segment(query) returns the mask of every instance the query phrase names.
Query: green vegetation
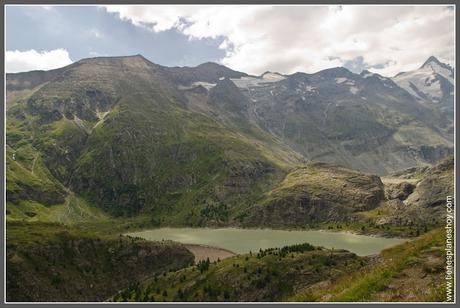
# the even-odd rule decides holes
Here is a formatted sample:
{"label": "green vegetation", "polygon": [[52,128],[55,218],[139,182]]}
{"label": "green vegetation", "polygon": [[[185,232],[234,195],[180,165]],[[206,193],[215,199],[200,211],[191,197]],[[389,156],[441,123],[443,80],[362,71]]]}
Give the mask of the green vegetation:
{"label": "green vegetation", "polygon": [[315,248],[308,244],[304,244],[276,249],[261,250],[257,255],[253,253],[234,257],[212,263],[203,260],[198,266],[188,267],[178,271],[156,276],[140,284],[134,288],[123,290],[113,297],[113,301],[247,301],[277,301],[291,295],[299,288],[322,280],[328,277],[335,277],[354,271],[365,263],[364,259],[346,251],[338,251]]}
{"label": "green vegetation", "polygon": [[442,247],[445,242],[445,229],[436,229],[412,241],[382,251],[378,261],[370,264],[353,273],[328,282],[326,288],[324,284],[312,286],[301,294],[295,296],[290,300],[297,301],[418,301],[442,301],[446,299],[441,295],[446,293],[439,289],[445,288],[444,269],[445,252]]}
{"label": "green vegetation", "polygon": [[7,225],[7,301],[102,301],[118,290],[129,286],[134,281],[139,281],[151,275],[186,266],[193,262],[193,255],[183,246],[169,242],[148,242],[143,240],[122,236],[118,237],[102,238],[76,228],[63,227],[55,224],[14,222]]}
{"label": "green vegetation", "polygon": [[42,161],[41,154],[28,145],[24,145],[15,150],[7,145],[6,158],[7,177],[6,186],[7,200],[13,203],[17,203],[23,200],[31,200],[48,205],[58,204],[63,202],[66,194],[65,189],[50,173]]}
{"label": "green vegetation", "polygon": [[341,167],[318,163],[311,163],[303,167],[300,167],[289,173],[282,182],[272,190],[265,193],[257,206],[253,208],[245,223],[249,225],[284,226],[295,226],[299,227],[322,222],[341,222],[349,220],[355,212],[374,209],[384,198],[383,184],[377,176],[367,175]]}

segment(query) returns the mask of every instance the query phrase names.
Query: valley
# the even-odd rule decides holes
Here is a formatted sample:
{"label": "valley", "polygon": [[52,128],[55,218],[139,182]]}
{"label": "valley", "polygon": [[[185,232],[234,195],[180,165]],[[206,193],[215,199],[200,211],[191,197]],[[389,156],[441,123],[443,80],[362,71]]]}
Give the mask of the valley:
{"label": "valley", "polygon": [[[300,72],[289,75],[268,72],[256,77],[208,62],[194,67],[164,67],[137,55],[125,57],[103,57],[84,59],[57,70],[6,74],[6,164],[7,296],[9,301],[333,301],[439,300],[441,292],[442,227],[445,222],[445,197],[454,194],[454,181],[452,95],[419,87],[435,96],[414,95],[406,86],[415,73],[388,78],[365,71],[357,75],[344,68],[333,68],[310,74]],[[451,82],[444,64],[430,57],[418,73],[427,75],[440,67],[439,82]],[[397,294],[397,288],[408,289],[413,296]]]}

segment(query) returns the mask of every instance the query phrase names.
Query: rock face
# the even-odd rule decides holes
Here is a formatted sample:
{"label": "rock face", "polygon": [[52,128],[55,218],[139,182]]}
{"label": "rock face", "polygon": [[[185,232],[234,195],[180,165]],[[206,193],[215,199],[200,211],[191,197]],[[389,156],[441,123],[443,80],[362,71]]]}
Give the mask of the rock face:
{"label": "rock face", "polygon": [[147,277],[169,270],[173,270],[190,265],[194,259],[193,254],[182,246],[169,243],[154,243],[122,237],[118,240],[104,240],[95,238],[77,237],[62,233],[58,241],[39,244],[30,244],[18,246],[8,246],[6,261],[8,269],[7,274],[7,301],[104,301],[122,288],[126,288]]}
{"label": "rock face", "polygon": [[[385,216],[379,223],[386,224],[409,226],[415,225],[424,228],[433,227],[445,224],[447,196],[454,196],[454,178],[453,169],[454,165],[453,158],[447,158],[435,166],[428,168],[418,168],[404,171],[401,175],[402,182],[398,184],[387,184],[386,191],[386,195],[389,200],[384,204],[382,210],[387,212]],[[413,181],[417,179],[416,185],[405,182],[404,178],[411,178]]]}
{"label": "rock face", "polygon": [[408,197],[406,202],[412,206],[416,207],[425,208],[437,209],[445,211],[444,205],[446,204],[446,196],[454,196],[453,170],[454,164],[453,158],[448,158],[437,165],[427,170],[424,177],[417,185],[413,194]]}
{"label": "rock face", "polygon": [[400,182],[402,183],[394,184],[390,184],[386,189],[386,196],[389,200],[398,199],[402,201],[406,199],[414,191],[415,185],[407,182]]}
{"label": "rock face", "polygon": [[245,224],[249,225],[280,226],[298,226],[320,222],[338,222],[348,220],[354,212],[370,210],[378,206],[384,198],[383,184],[378,176],[367,175],[346,169],[321,163],[316,163],[295,170],[287,175],[285,179],[275,188],[266,194],[245,220]]}

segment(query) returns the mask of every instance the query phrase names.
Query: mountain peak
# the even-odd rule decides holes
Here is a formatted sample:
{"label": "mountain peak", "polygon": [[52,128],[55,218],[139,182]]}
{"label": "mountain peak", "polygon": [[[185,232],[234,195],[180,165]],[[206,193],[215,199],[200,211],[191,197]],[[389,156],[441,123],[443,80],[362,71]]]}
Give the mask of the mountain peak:
{"label": "mountain peak", "polygon": [[191,68],[192,70],[206,72],[219,75],[215,77],[221,77],[238,78],[242,76],[247,76],[247,74],[232,70],[232,69],[224,65],[218,63],[212,62],[206,62],[199,65],[194,68]]}
{"label": "mountain peak", "polygon": [[156,65],[156,64],[150,61],[140,54],[135,54],[137,55],[117,56],[101,56],[89,58],[85,58],[80,60],[74,63],[82,64],[97,63],[117,63],[121,62],[130,64],[135,63],[143,63],[152,65]]}
{"label": "mountain peak", "polygon": [[445,64],[441,62],[434,56],[430,56],[424,63],[421,67],[422,68],[423,68],[430,64],[435,63],[442,66],[442,65],[446,65]]}
{"label": "mountain peak", "polygon": [[197,67],[196,65],[197,69],[199,67],[204,68],[202,67],[217,68],[225,68],[229,69],[223,65],[213,62],[206,62],[201,64],[200,63]]}
{"label": "mountain peak", "polygon": [[335,67],[331,68],[325,69],[314,74],[315,75],[332,78],[339,77],[350,77],[357,74],[352,73],[351,71],[344,67]]}
{"label": "mountain peak", "polygon": [[365,70],[362,71],[359,75],[364,78],[366,78],[374,75],[374,73],[370,72],[371,71],[365,69]]}

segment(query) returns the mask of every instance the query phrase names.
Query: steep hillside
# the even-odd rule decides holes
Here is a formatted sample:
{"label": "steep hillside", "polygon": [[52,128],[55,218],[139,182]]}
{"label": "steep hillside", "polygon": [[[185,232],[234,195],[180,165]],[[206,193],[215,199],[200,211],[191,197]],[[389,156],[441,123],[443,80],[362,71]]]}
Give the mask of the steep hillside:
{"label": "steep hillside", "polygon": [[299,291],[297,295],[291,298],[292,301],[312,301],[345,302],[349,301],[368,302],[446,302],[445,255],[444,247],[445,241],[445,230],[441,228],[430,232],[412,241],[385,250],[372,262],[353,273],[334,279],[328,279]]}
{"label": "steep hillside", "polygon": [[7,108],[11,106],[17,98],[23,97],[29,95],[49,81],[55,78],[64,71],[62,68],[48,71],[33,71],[20,73],[10,74],[6,74],[6,85],[7,91],[6,96]]}
{"label": "steep hillside", "polygon": [[243,222],[249,226],[257,225],[270,226],[303,226],[314,223],[323,222],[343,222],[351,219],[353,213],[361,211],[371,210],[378,206],[384,199],[383,185],[378,176],[367,175],[347,169],[320,163],[313,163],[293,171],[274,189],[266,193],[253,209],[247,215]]}
{"label": "steep hillside", "polygon": [[61,183],[52,176],[44,164],[41,155],[32,147],[28,145],[23,145],[14,150],[8,145],[6,151],[6,166],[8,176],[6,180],[6,187],[7,201],[17,204],[22,200],[29,200],[38,202],[47,205],[59,204],[64,202],[66,194],[65,189]]}
{"label": "steep hillside", "polygon": [[444,116],[420,103],[407,92],[399,87],[390,79],[374,74],[364,72],[360,75],[354,74],[343,68],[335,68],[312,74],[299,73],[265,82],[259,78],[232,79],[248,99],[247,116],[253,122],[311,160],[339,164],[350,168],[373,173],[384,174],[410,167],[435,163],[453,151],[449,125]]}
{"label": "steep hillside", "polygon": [[446,208],[447,196],[454,197],[454,162],[453,158],[449,158],[423,172],[421,179],[416,184],[412,191],[407,197],[402,200],[397,200],[393,197],[392,206],[396,211],[393,218],[402,221],[406,220],[410,223],[441,224],[445,223]]}
{"label": "steep hillside", "polygon": [[174,78],[167,69],[151,63],[140,56],[129,57],[86,59],[63,69],[61,73],[32,94],[24,97],[9,110],[7,143],[14,151],[23,143],[31,144],[42,153],[45,164],[55,178],[99,207],[115,215],[131,215],[154,211],[159,216],[171,217],[170,212],[177,214],[178,220],[198,224],[208,221],[219,223],[227,221],[229,208],[237,204],[242,207],[284,174],[286,168],[300,157],[293,152],[275,145],[273,141],[254,140],[252,135],[240,133],[229,129],[214,119],[189,110],[186,105],[186,98],[173,82]]}
{"label": "steep hillside", "polygon": [[296,293],[299,288],[314,284],[325,279],[337,277],[357,270],[366,263],[365,259],[347,251],[339,250],[333,251],[314,247],[308,244],[302,244],[278,249],[270,249],[256,253],[242,255],[211,263],[205,261],[191,267],[161,276],[152,277],[143,283],[123,291],[114,296],[111,300],[118,301],[279,301]]}
{"label": "steep hillside", "polygon": [[369,225],[368,232],[371,228],[377,231],[380,229],[383,233],[391,234],[388,229],[395,231],[399,228],[399,233],[403,236],[417,236],[432,229],[445,225],[447,196],[454,196],[454,162],[452,157],[451,157],[430,168],[414,168],[398,173],[394,175],[382,178],[385,187],[386,195],[386,202],[381,202],[379,206],[369,211],[360,212],[356,214],[356,219]]}
{"label": "steep hillside", "polygon": [[[264,134],[301,154],[307,159],[338,164],[354,169],[373,173],[386,174],[409,167],[431,165],[452,153],[452,115],[447,115],[431,105],[421,101],[390,79],[365,71],[360,74],[354,74],[344,68],[333,68],[313,74],[297,73],[289,76],[268,72],[258,77],[243,75],[236,77],[229,73],[225,74],[219,66],[222,77],[209,83],[209,78],[200,81],[196,78],[185,86],[179,86],[187,98],[187,104],[189,108],[214,118],[229,127],[248,132],[248,123],[251,123],[252,134],[257,131],[257,138]],[[198,68],[184,68],[184,75],[196,70],[196,77],[202,69]],[[175,75],[180,72],[181,68],[174,68]]]}
{"label": "steep hillside", "polygon": [[194,259],[192,253],[180,245],[167,242],[156,243],[125,237],[114,239],[99,238],[78,231],[66,229],[55,225],[47,224],[32,224],[13,223],[8,224],[6,261],[7,271],[7,301],[103,301],[120,289],[125,288],[150,276],[190,265]]}

